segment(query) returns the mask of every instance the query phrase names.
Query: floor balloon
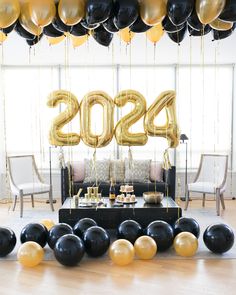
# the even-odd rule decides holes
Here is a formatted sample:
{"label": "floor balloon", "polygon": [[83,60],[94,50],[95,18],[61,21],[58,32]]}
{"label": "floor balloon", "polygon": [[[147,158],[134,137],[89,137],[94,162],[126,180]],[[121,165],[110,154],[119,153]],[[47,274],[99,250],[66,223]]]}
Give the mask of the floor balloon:
{"label": "floor balloon", "polygon": [[4,257],[8,255],[8,254],[12,252],[16,244],[16,236],[14,232],[11,229],[3,227],[0,227],[0,257]]}
{"label": "floor balloon", "polygon": [[74,225],[73,230],[74,234],[83,239],[83,236],[86,230],[91,227],[97,225],[96,221],[92,220],[94,219],[88,218],[84,218],[80,220]]}
{"label": "floor balloon", "polygon": [[184,232],[189,232],[193,234],[196,238],[199,238],[200,232],[200,227],[198,223],[195,219],[191,218],[181,217],[175,222],[174,227],[174,234],[176,237],[179,233]]}
{"label": "floor balloon", "polygon": [[22,229],[20,236],[21,243],[26,243],[24,242],[32,241],[37,243],[43,248],[44,248],[47,242],[48,235],[48,231],[46,227],[42,224],[38,223],[31,223],[27,225]]}
{"label": "floor balloon", "polygon": [[133,244],[135,243],[136,239],[143,235],[143,231],[142,228],[139,223],[133,220],[126,220],[120,224],[117,230],[117,237],[120,239],[125,239],[129,241]]}
{"label": "floor balloon", "polygon": [[51,228],[48,234],[48,244],[52,250],[54,247],[58,239],[63,236],[67,234],[73,234],[73,229],[67,224],[63,223],[59,223]]}
{"label": "floor balloon", "polygon": [[139,259],[148,260],[153,258],[156,254],[157,250],[157,246],[155,240],[148,236],[143,236],[141,237],[140,237],[136,240],[134,245],[135,253]]}
{"label": "floor balloon", "polygon": [[192,233],[188,232],[181,232],[175,237],[174,242],[174,248],[177,254],[184,257],[190,257],[195,255],[197,251],[198,247],[198,241],[196,237]]}
{"label": "floor balloon", "polygon": [[34,267],[41,263],[41,262],[43,259],[44,255],[44,251],[42,247],[38,244],[34,242],[27,242],[23,244],[22,244],[19,249],[17,255],[18,260],[23,266],[30,267]]}
{"label": "floor balloon", "polygon": [[133,261],[135,253],[135,251],[133,246],[129,241],[122,239],[116,240],[118,241],[113,242],[109,249],[109,256],[114,263],[120,266],[124,266],[129,264]]}

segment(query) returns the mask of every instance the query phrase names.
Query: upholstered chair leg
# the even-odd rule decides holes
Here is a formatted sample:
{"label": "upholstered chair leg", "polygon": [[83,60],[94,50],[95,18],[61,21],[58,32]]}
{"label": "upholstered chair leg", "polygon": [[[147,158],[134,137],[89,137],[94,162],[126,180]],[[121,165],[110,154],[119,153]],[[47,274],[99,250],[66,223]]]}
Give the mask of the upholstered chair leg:
{"label": "upholstered chair leg", "polygon": [[23,215],[23,195],[24,194],[20,193],[20,216],[22,219]]}
{"label": "upholstered chair leg", "polygon": [[221,195],[220,193],[220,198],[221,204],[223,209],[225,210],[225,206],[223,192]]}
{"label": "upholstered chair leg", "polygon": [[13,211],[15,211],[16,204],[17,200],[17,195],[15,195],[14,198]]}
{"label": "upholstered chair leg", "polygon": [[34,209],[34,195],[32,193],[31,196],[32,206]]}
{"label": "upholstered chair leg", "polygon": [[217,216],[221,215],[220,214],[220,192],[217,188],[216,193],[216,206]]}
{"label": "upholstered chair leg", "polygon": [[205,203],[206,195],[204,192],[203,195],[202,206],[205,207]]}
{"label": "upholstered chair leg", "polygon": [[185,203],[185,210],[187,210],[189,203],[189,196],[190,192],[188,190],[187,193]]}
{"label": "upholstered chair leg", "polygon": [[52,188],[51,186],[49,193],[49,200],[52,212],[53,211],[54,211],[53,201],[52,192]]}

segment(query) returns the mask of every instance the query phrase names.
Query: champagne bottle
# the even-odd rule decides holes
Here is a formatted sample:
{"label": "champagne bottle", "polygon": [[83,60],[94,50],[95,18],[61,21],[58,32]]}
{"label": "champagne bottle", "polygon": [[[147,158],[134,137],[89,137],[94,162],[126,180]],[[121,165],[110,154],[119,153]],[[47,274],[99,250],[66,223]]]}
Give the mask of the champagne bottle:
{"label": "champagne bottle", "polygon": [[109,193],[109,200],[114,201],[116,197],[115,188],[113,179],[111,179]]}

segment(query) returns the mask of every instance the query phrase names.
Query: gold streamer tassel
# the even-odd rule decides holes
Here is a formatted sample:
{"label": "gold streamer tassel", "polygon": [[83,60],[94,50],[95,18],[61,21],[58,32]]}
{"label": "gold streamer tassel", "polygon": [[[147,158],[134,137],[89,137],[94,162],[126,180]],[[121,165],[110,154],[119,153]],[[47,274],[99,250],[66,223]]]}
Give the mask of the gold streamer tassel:
{"label": "gold streamer tassel", "polygon": [[163,168],[166,170],[170,170],[171,168],[171,164],[170,162],[168,149],[167,148],[164,152],[163,157]]}
{"label": "gold streamer tassel", "polygon": [[133,157],[131,148],[130,146],[128,152],[128,156],[129,168],[132,169],[133,167]]}

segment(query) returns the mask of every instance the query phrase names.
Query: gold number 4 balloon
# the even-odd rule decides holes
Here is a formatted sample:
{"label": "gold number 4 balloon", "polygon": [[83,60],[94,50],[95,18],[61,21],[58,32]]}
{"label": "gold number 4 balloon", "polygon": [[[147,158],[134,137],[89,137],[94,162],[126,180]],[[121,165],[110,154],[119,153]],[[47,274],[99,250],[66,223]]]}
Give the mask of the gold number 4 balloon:
{"label": "gold number 4 balloon", "polygon": [[62,132],[62,128],[68,123],[75,117],[79,110],[79,104],[77,98],[71,92],[62,90],[57,90],[59,91],[52,92],[49,96],[47,104],[48,106],[53,108],[57,106],[61,103],[67,104],[66,110],[62,112],[53,120],[51,128],[49,135],[49,140],[50,144],[57,146],[65,146],[78,145],[80,141],[80,136],[76,133],[70,133],[66,134]]}
{"label": "gold number 4 balloon", "polygon": [[[129,90],[121,91],[115,98],[114,102],[109,95],[102,91],[96,91],[88,93],[81,102],[80,106],[75,96],[68,91],[59,90],[51,93],[47,103],[49,107],[55,107],[61,103],[67,104],[67,109],[56,117],[53,122],[50,131],[49,140],[52,145],[59,146],[67,146],[80,144],[80,136],[76,133],[70,133],[66,134],[62,132],[62,128],[74,118],[80,109],[80,119],[81,137],[84,143],[89,146],[95,148],[100,148],[110,144],[114,133],[116,140],[119,145],[128,146],[142,146],[146,144],[149,136],[163,137],[167,139],[170,147],[173,148],[177,147],[179,143],[179,131],[176,114],[176,106],[175,102],[176,96],[174,91],[162,92],[146,112],[146,101],[142,94],[133,90]],[[92,132],[91,123],[91,113],[92,107],[96,104],[100,104],[103,109],[103,130],[101,134],[97,135]],[[121,118],[114,130],[114,106],[123,107],[129,102],[135,105],[133,110],[128,114]],[[162,126],[156,126],[154,120],[164,108],[166,111],[166,124]],[[143,122],[145,132],[133,133],[130,130],[132,126],[144,116]]]}

